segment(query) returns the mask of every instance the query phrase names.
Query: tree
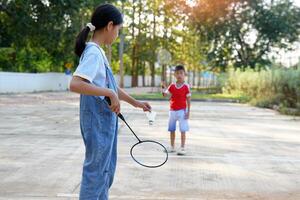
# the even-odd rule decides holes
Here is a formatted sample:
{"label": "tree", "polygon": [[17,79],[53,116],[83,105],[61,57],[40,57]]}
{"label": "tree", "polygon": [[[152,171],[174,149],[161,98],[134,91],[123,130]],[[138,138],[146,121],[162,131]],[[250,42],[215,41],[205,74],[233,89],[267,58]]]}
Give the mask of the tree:
{"label": "tree", "polygon": [[[28,1],[15,1],[3,0],[0,4],[0,47],[5,47],[13,51],[13,55],[7,63],[14,63],[9,68],[5,68],[6,64],[0,65],[0,70],[15,71],[41,72],[46,71],[63,71],[65,62],[70,62],[77,59],[74,55],[73,51],[75,38],[82,27],[90,20],[90,16],[95,6],[101,2],[93,0],[85,1],[81,0],[67,1],[58,1],[54,0],[42,1],[26,0]],[[34,62],[38,62],[35,66]]]}
{"label": "tree", "polygon": [[300,17],[300,9],[292,4],[291,0],[283,0],[273,1],[269,4],[262,0],[228,0],[224,1],[212,0],[204,0],[199,2],[193,12],[191,19],[196,26],[202,42],[208,44],[209,48],[206,49],[207,59],[211,65],[221,67],[224,71],[226,66],[231,63],[236,67],[244,68],[249,67],[254,68],[258,66],[263,66],[269,62],[267,55],[273,47],[287,48],[289,44],[293,43],[299,39]]}

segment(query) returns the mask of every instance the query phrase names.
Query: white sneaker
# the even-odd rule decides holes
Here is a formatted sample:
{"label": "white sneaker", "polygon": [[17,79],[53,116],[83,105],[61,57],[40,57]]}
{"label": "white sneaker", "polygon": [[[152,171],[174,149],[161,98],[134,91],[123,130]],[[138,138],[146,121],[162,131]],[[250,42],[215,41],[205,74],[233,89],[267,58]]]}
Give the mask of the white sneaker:
{"label": "white sneaker", "polygon": [[175,148],[173,147],[168,147],[167,150],[168,153],[172,153],[176,152]]}
{"label": "white sneaker", "polygon": [[186,153],[185,149],[183,148],[182,148],[178,151],[177,155],[185,155]]}

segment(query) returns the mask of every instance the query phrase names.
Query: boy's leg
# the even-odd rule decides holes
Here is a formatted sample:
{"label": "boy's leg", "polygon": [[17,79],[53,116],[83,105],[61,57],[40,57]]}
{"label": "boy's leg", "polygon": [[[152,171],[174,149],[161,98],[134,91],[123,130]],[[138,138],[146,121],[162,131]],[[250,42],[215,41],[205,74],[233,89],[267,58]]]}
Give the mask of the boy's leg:
{"label": "boy's leg", "polygon": [[178,155],[185,155],[186,154],[185,147],[186,133],[187,132],[182,131],[181,134],[181,147],[177,154]]}
{"label": "boy's leg", "polygon": [[186,133],[189,129],[188,121],[189,120],[185,119],[185,110],[181,110],[180,113],[179,121],[179,125],[181,133],[181,148],[179,152],[178,151],[178,155],[184,155],[186,154],[185,149],[186,137]]}
{"label": "boy's leg", "polygon": [[168,153],[169,151],[170,153],[175,151],[175,139],[176,123],[176,115],[175,111],[170,111],[169,113],[169,117],[168,130],[170,133],[170,142],[171,146],[169,150],[168,149]]}
{"label": "boy's leg", "polygon": [[171,131],[170,134],[170,139],[171,147],[174,148],[175,148],[175,131]]}
{"label": "boy's leg", "polygon": [[186,136],[186,132],[181,132],[181,148],[184,148],[185,146]]}
{"label": "boy's leg", "polygon": [[[179,126],[181,133],[185,133],[190,130],[189,129],[188,119],[185,118],[185,110],[180,110],[179,117]],[[184,137],[185,139],[185,136]]]}

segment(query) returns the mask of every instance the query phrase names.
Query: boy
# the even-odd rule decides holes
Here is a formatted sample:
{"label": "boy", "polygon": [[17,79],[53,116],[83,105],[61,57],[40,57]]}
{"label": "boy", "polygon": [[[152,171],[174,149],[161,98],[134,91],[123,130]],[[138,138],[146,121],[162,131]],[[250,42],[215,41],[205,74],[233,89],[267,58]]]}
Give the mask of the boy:
{"label": "boy", "polygon": [[176,122],[179,121],[179,126],[181,134],[181,147],[177,154],[180,155],[186,155],[185,148],[186,133],[189,129],[188,121],[190,113],[190,106],[191,94],[190,90],[189,85],[185,83],[185,68],[181,65],[177,65],[175,69],[174,75],[176,79],[176,83],[172,83],[164,92],[165,86],[166,85],[162,84],[163,93],[162,91],[163,96],[171,95],[170,99],[170,103],[169,122],[168,130],[170,133],[171,148],[167,151],[171,153],[175,151],[175,140]]}

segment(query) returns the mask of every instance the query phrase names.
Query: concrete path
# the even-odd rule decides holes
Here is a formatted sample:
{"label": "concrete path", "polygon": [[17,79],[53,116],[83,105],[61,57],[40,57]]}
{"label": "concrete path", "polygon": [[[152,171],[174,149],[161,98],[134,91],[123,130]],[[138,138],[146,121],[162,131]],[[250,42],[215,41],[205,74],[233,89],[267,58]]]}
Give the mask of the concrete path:
{"label": "concrete path", "polygon": [[[130,146],[135,143],[135,139],[124,125],[120,122],[118,166],[114,184],[111,190],[111,200],[207,200],[256,200],[260,199],[277,200],[300,200],[300,119],[278,114],[271,110],[261,109],[239,104],[198,102],[193,102],[192,107],[192,113],[190,123],[191,129],[187,136],[187,155],[182,157],[173,154],[166,165],[158,169],[147,169],[135,164],[129,155]],[[78,116],[78,95],[69,93],[38,93],[34,94],[0,95],[0,200],[51,200],[78,199],[79,188],[84,149],[79,129]],[[168,102],[151,102],[154,110],[158,113],[157,119],[153,126],[149,126],[144,113],[131,107],[124,103],[122,107],[122,111],[135,131],[144,139],[155,139],[165,144],[169,142],[166,128],[168,116]],[[177,146],[179,146],[179,135],[177,135]]]}

